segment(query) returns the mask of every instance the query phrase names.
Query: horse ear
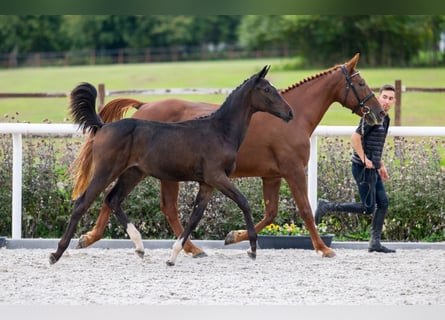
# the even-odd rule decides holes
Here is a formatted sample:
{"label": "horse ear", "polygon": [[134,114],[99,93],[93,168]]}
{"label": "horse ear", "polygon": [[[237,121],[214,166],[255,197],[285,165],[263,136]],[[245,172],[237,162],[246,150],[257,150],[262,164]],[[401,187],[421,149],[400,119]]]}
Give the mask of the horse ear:
{"label": "horse ear", "polygon": [[350,60],[351,65],[352,63],[353,68],[355,68],[359,59],[360,53],[356,53],[354,57]]}
{"label": "horse ear", "polygon": [[265,65],[267,66],[263,66],[265,67],[258,73],[257,78],[258,79],[264,78],[268,72],[270,68],[270,65]]}

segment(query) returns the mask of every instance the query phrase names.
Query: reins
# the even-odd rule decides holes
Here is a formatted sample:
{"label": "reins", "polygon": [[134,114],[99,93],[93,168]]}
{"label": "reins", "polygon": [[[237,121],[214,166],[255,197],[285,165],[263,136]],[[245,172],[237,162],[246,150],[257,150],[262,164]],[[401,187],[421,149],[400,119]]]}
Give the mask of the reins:
{"label": "reins", "polygon": [[[350,88],[358,101],[358,103],[351,112],[356,114],[359,108],[362,110],[361,132],[362,146],[366,158],[365,149],[365,143],[366,145],[365,136],[364,125],[366,116],[370,111],[369,107],[364,104],[374,96],[374,94],[371,90],[371,93],[363,99],[360,99],[357,91],[352,82],[352,78],[360,73],[360,71],[357,71],[351,75],[349,75],[347,70],[344,64],[341,67],[343,73],[346,81],[346,90],[343,104],[345,106]],[[366,177],[366,171],[367,169],[365,163],[363,162],[364,167],[361,175],[360,184],[368,184],[368,189],[369,191],[362,203],[366,206],[367,201],[372,201],[374,196],[373,193],[374,191],[371,185],[375,183],[374,181],[375,177],[372,171],[374,169],[370,169],[371,178],[370,182]]]}
{"label": "reins", "polygon": [[349,93],[349,89],[352,89],[353,92],[358,101],[358,103],[354,108],[351,113],[357,113],[358,108],[362,109],[363,116],[370,112],[369,107],[365,106],[365,103],[375,95],[372,91],[368,96],[361,100],[354,85],[352,82],[352,78],[357,75],[360,74],[360,71],[357,71],[350,76],[344,64],[343,65],[342,63],[341,68],[346,80],[346,90],[343,105],[347,104],[346,103],[346,100]]}

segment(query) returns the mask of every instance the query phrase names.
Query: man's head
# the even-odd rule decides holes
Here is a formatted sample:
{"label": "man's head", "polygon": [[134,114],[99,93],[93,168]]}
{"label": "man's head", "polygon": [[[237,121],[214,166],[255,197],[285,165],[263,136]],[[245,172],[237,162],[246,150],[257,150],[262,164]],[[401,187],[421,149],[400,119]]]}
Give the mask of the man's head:
{"label": "man's head", "polygon": [[385,85],[381,87],[379,91],[379,95],[378,99],[385,112],[388,112],[395,102],[395,90],[394,86],[389,84],[385,84]]}

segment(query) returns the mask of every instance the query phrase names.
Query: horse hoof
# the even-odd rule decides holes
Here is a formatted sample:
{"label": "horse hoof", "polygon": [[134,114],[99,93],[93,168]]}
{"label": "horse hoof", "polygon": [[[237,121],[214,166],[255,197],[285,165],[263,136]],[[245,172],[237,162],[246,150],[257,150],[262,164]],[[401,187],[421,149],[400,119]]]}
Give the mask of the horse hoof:
{"label": "horse hoof", "polygon": [[76,249],[82,249],[87,247],[85,237],[85,235],[82,235],[79,239],[77,244]]}
{"label": "horse hoof", "polygon": [[202,251],[198,253],[194,255],[193,254],[193,258],[203,258],[209,256],[203,251]]}
{"label": "horse hoof", "polygon": [[336,256],[336,253],[333,251],[331,250],[327,252],[325,252],[321,255],[323,256],[321,257],[332,258]]}
{"label": "horse hoof", "polygon": [[145,252],[142,250],[143,251],[139,250],[135,250],[135,252],[140,258],[144,258],[144,256]]}
{"label": "horse hoof", "polygon": [[247,253],[249,257],[253,260],[257,259],[256,258],[256,252],[248,251]]}
{"label": "horse hoof", "polygon": [[170,261],[169,259],[166,263],[167,266],[174,266],[175,264],[175,263]]}
{"label": "horse hoof", "polygon": [[58,260],[55,256],[55,255],[54,253],[50,254],[49,261],[49,262],[51,265],[55,264]]}
{"label": "horse hoof", "polygon": [[226,237],[225,240],[224,244],[227,245],[235,243],[235,230],[234,232],[233,230],[229,232]]}

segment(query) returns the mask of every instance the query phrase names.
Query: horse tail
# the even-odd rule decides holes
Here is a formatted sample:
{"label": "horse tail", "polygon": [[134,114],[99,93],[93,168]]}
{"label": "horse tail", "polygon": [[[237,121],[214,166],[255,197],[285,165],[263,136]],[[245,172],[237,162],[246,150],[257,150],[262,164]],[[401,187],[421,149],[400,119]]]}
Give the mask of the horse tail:
{"label": "horse tail", "polygon": [[72,199],[77,199],[86,189],[91,178],[92,174],[93,165],[92,164],[92,147],[94,140],[94,134],[89,132],[88,138],[82,146],[78,155],[74,160],[70,166],[68,170],[70,174],[70,178],[74,181],[74,186],[72,194]]}
{"label": "horse tail", "polygon": [[91,178],[93,166],[92,162],[92,147],[95,133],[105,124],[95,111],[95,104],[97,93],[95,87],[88,83],[81,83],[71,92],[70,99],[70,105],[71,113],[74,122],[79,124],[82,129],[89,132],[88,136],[77,157],[70,166],[68,170],[71,178],[74,182],[74,187],[72,195],[72,198],[75,199],[85,191]]}
{"label": "horse tail", "polygon": [[125,114],[128,110],[132,108],[138,109],[145,103],[134,99],[124,98],[117,98],[107,103],[107,104],[100,108],[99,113],[100,118],[106,123],[117,121],[123,118]]}
{"label": "horse tail", "polygon": [[70,104],[71,114],[75,123],[79,124],[80,127],[84,132],[87,131],[95,135],[98,130],[104,125],[104,123],[95,110],[95,103],[97,95],[97,92],[94,86],[88,83],[81,83],[75,88],[73,90],[70,95]]}

